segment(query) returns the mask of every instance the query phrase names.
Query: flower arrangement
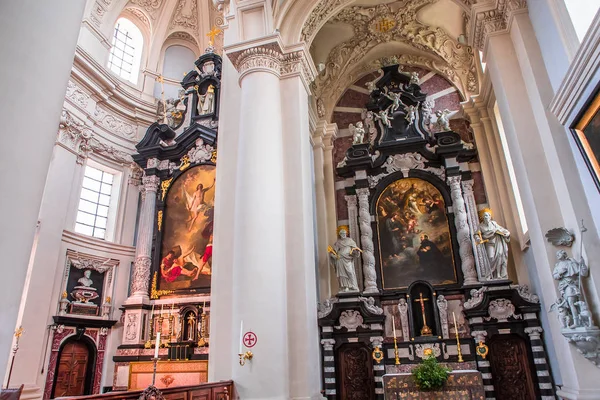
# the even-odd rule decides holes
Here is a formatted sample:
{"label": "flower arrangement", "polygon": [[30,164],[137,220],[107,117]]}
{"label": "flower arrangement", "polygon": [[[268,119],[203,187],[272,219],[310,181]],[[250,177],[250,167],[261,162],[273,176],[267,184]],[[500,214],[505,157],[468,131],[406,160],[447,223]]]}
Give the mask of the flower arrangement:
{"label": "flower arrangement", "polygon": [[418,388],[426,391],[433,390],[437,390],[443,387],[448,378],[448,374],[451,370],[440,365],[434,356],[430,356],[425,358],[424,358],[421,364],[412,370],[412,375]]}

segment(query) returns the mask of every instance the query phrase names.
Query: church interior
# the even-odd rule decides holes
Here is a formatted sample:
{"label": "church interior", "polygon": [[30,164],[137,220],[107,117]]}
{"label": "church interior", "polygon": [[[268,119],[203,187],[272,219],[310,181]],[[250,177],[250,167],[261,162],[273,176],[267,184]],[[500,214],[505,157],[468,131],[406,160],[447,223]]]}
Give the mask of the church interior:
{"label": "church interior", "polygon": [[10,0],[0,3],[0,96],[4,125],[0,159],[2,174],[0,249],[7,256],[2,265],[0,352],[1,399],[48,399],[363,400],[420,399],[500,400],[600,400],[600,139],[600,0],[54,0]]}

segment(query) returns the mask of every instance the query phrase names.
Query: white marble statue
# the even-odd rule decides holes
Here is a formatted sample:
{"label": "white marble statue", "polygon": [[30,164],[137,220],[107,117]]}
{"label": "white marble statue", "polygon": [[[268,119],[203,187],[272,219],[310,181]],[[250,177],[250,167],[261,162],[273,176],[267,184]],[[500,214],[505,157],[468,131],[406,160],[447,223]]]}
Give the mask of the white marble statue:
{"label": "white marble statue", "polygon": [[[558,281],[558,287],[560,294],[559,299],[551,306],[551,310],[558,309],[559,313],[559,319],[564,326],[566,320],[572,324],[567,327],[572,328],[587,326],[591,326],[591,315],[586,303],[583,301],[581,289],[581,277],[586,277],[589,273],[589,269],[585,263],[576,261],[568,256],[564,250],[559,250],[556,254],[557,260],[553,272],[554,279]],[[566,319],[565,315],[570,317]]]}
{"label": "white marble statue", "polygon": [[95,290],[97,290],[92,287],[93,281],[90,277],[91,275],[91,270],[85,270],[84,272],[84,276],[76,281],[81,285],[79,286],[87,288],[90,289]]}
{"label": "white marble statue", "polygon": [[389,99],[392,100],[392,104],[390,107],[390,112],[393,116],[393,114],[400,106],[401,105],[405,107],[407,106],[401,101],[401,93],[397,93],[391,92],[388,91],[387,87],[384,87],[384,90],[383,95]]}
{"label": "white marble statue", "polygon": [[383,110],[375,114],[375,118],[379,120],[383,123],[383,125],[389,128],[391,128],[391,120],[393,120],[393,118],[387,112],[391,109],[389,108],[385,110]]}
{"label": "white marble statue", "polygon": [[348,128],[350,131],[353,137],[353,145],[360,144],[364,143],[365,133],[366,133],[362,121],[358,121],[360,122],[357,122],[355,127],[353,124],[349,124]]}
{"label": "white marble statue", "polygon": [[502,227],[492,219],[492,215],[490,210],[484,210],[482,214],[481,221],[479,225],[478,232],[474,235],[478,245],[483,243],[489,261],[490,269],[490,275],[491,279],[508,279],[507,269],[508,255],[508,243],[510,240],[510,232],[506,229]]}
{"label": "white marble statue", "polygon": [[198,115],[204,115],[212,113],[214,110],[214,86],[210,85],[207,90],[206,94],[202,95],[199,95],[198,106]]}
{"label": "white marble statue", "polygon": [[328,251],[331,260],[334,266],[335,271],[338,278],[340,288],[340,292],[358,291],[358,286],[354,263],[354,259],[358,257],[361,251],[355,242],[352,238],[347,237],[347,232],[345,228],[341,228],[339,231],[339,239],[334,243],[333,247],[329,246]]}
{"label": "white marble statue", "polygon": [[436,111],[437,120],[436,125],[439,127],[440,131],[448,131],[450,130],[450,126],[448,116],[450,113],[450,111],[446,109],[444,111],[440,110]]}
{"label": "white marble statue", "polygon": [[416,106],[412,105],[405,107],[406,113],[405,119],[408,123],[409,126],[413,124],[416,118],[419,103]]}

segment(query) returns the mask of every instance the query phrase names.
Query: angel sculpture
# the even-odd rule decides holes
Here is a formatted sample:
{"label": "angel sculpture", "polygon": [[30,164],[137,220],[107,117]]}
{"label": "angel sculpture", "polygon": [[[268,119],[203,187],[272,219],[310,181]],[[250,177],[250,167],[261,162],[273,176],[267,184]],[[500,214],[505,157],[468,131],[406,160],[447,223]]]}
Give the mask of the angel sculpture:
{"label": "angel sculpture", "polygon": [[410,80],[409,84],[411,85],[414,84],[418,85],[420,80],[419,79],[418,73],[413,71],[413,72],[410,73]]}
{"label": "angel sculpture", "polygon": [[208,208],[208,206],[205,201],[205,195],[207,191],[213,188],[215,184],[215,180],[214,179],[212,185],[206,188],[201,183],[197,185],[196,189],[192,195],[188,194],[184,187],[183,191],[185,195],[186,201],[186,208],[190,214],[187,221],[188,223],[188,231],[191,231],[194,224],[201,212],[205,212]]}
{"label": "angel sculpture", "polygon": [[353,124],[349,124],[348,128],[353,136],[353,145],[360,144],[364,143],[365,131],[362,121],[358,121],[360,122],[357,122],[355,127]]}
{"label": "angel sculpture", "polygon": [[437,124],[441,131],[449,131],[450,129],[449,121],[448,116],[451,112],[447,109],[442,110],[444,111],[440,110],[436,111],[437,120],[436,124]]}
{"label": "angel sculpture", "polygon": [[416,118],[417,111],[418,109],[419,104],[418,102],[416,106],[412,105],[408,106],[405,107],[406,114],[405,119],[408,123],[409,126],[413,124]]}
{"label": "angel sculpture", "polygon": [[391,128],[391,120],[393,120],[393,117],[389,116],[388,112],[389,108],[385,110],[383,110],[375,114],[375,118],[379,120],[383,123],[383,125],[389,128]]}
{"label": "angel sculpture", "polygon": [[563,328],[567,328],[571,327],[572,323],[571,316],[569,310],[569,306],[566,300],[561,297],[559,297],[556,302],[551,305],[549,311],[550,312],[557,310],[559,315],[558,316],[559,321],[562,327]]}
{"label": "angel sculpture", "polygon": [[405,107],[406,109],[406,105],[401,101],[401,93],[397,93],[391,92],[388,91],[387,87],[384,87],[384,90],[383,95],[389,99],[393,102],[391,106],[390,107],[390,111],[392,115],[400,106],[401,105]]}

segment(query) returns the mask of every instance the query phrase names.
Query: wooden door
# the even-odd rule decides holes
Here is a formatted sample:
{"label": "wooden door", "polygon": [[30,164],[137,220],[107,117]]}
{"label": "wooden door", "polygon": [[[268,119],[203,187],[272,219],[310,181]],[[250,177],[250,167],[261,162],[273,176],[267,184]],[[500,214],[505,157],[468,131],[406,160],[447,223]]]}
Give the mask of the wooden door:
{"label": "wooden door", "polygon": [[372,400],[375,398],[373,366],[371,359],[371,352],[364,344],[345,344],[338,349],[337,356],[337,388],[338,398],[348,400]]}
{"label": "wooden door", "polygon": [[490,351],[489,356],[494,384],[494,388],[497,399],[526,400],[532,400],[536,399],[536,395],[531,365],[527,349],[527,345],[524,339],[517,335],[500,335],[493,338],[489,342]]}
{"label": "wooden door", "polygon": [[63,348],[59,358],[54,393],[54,397],[70,396],[85,395],[86,377],[90,354],[87,346],[83,343],[74,341],[66,344]]}

